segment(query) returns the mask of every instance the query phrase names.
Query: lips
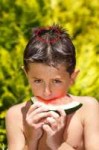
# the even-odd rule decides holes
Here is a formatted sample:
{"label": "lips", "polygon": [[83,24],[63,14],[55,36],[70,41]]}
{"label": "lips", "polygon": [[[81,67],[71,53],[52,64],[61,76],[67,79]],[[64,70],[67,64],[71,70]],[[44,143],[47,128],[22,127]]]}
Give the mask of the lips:
{"label": "lips", "polygon": [[65,96],[59,96],[49,99],[45,99],[39,96],[37,96],[38,100],[44,103],[49,104],[55,102],[56,100],[60,100],[58,99],[63,97]]}
{"label": "lips", "polygon": [[37,96],[38,100],[44,103],[48,103],[47,104],[52,102],[55,101],[61,97],[56,97],[49,99],[45,99],[39,96]]}

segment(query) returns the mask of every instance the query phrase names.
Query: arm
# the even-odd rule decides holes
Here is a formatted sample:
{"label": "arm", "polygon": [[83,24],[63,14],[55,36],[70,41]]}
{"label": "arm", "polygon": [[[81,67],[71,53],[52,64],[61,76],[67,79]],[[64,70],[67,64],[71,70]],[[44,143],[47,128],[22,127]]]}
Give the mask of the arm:
{"label": "arm", "polygon": [[84,131],[85,147],[86,150],[97,150],[99,147],[99,104],[95,99],[91,98],[90,100],[89,98],[89,102],[86,108],[85,113],[85,123],[84,127],[85,125]]}
{"label": "arm", "polygon": [[[38,142],[38,141],[42,134],[40,127],[42,124],[42,122],[37,124],[36,122],[35,124],[36,119],[38,122],[40,117],[41,119],[45,115],[48,115],[48,113],[46,114],[46,111],[45,113],[37,114],[39,115],[35,114],[35,113],[44,111],[46,108],[45,109],[41,107],[39,109],[38,107],[40,106],[37,104],[33,105],[35,106],[31,106],[27,113],[25,118],[22,117],[25,115],[22,112],[23,105],[17,105],[10,108],[7,113],[6,118],[6,129],[7,133],[8,147],[9,150],[27,150],[25,149],[32,150],[37,150]],[[24,135],[24,131],[25,129],[25,133]],[[27,148],[25,146],[26,144]],[[36,109],[37,107],[38,109]],[[22,120],[24,119],[24,121]]]}
{"label": "arm", "polygon": [[14,150],[12,149],[17,150],[23,150],[25,145],[25,140],[24,136],[20,127],[20,123],[19,121],[21,120],[17,119],[20,117],[17,116],[17,112],[15,108],[15,106],[11,108],[10,108],[7,113],[6,118],[6,129],[7,133],[8,147],[9,150]]}
{"label": "arm", "polygon": [[60,150],[76,150],[76,149],[72,147],[68,144],[65,142],[57,149]]}

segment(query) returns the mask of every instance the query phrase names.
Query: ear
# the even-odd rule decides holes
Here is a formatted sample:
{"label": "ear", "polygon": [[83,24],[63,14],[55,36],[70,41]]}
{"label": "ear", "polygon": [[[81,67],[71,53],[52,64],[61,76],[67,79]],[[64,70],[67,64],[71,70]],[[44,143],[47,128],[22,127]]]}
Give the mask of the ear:
{"label": "ear", "polygon": [[81,70],[74,70],[74,71],[71,75],[71,85],[74,84],[77,77],[80,71]]}
{"label": "ear", "polygon": [[27,71],[26,71],[24,66],[21,66],[21,68],[27,77]]}

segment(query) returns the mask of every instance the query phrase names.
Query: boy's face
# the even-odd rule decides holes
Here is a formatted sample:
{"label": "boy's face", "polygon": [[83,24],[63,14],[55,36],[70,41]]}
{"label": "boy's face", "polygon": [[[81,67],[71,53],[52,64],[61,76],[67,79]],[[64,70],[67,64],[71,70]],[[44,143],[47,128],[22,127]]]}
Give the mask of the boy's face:
{"label": "boy's face", "polygon": [[67,71],[66,73],[66,69],[64,65],[58,65],[57,68],[53,67],[54,66],[49,66],[45,64],[39,63],[30,63],[29,65],[29,69],[27,73],[26,73],[34,96],[41,98],[43,100],[47,101],[47,102],[53,99],[59,98],[60,97],[65,96],[68,91],[69,87],[71,84],[71,80],[72,80],[70,75]]}

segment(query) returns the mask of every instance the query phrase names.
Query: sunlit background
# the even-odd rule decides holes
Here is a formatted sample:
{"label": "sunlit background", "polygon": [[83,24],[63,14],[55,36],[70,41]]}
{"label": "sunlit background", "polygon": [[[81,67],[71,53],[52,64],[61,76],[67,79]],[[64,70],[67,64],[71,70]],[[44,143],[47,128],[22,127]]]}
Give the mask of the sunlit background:
{"label": "sunlit background", "polygon": [[0,150],[6,149],[7,144],[6,137],[5,124],[4,117],[5,119],[6,110],[11,106],[21,102],[29,99],[31,95],[31,92],[29,88],[28,83],[24,74],[21,68],[23,64],[23,52],[26,44],[32,32],[31,28],[39,26],[45,26],[59,23],[58,24],[62,25],[66,29],[67,29],[69,34],[70,34],[74,44],[76,48],[77,56],[77,67],[80,71],[79,75],[74,85],[70,90],[71,93],[75,95],[86,95],[95,97],[98,101],[99,97],[99,0],[0,0]]}

